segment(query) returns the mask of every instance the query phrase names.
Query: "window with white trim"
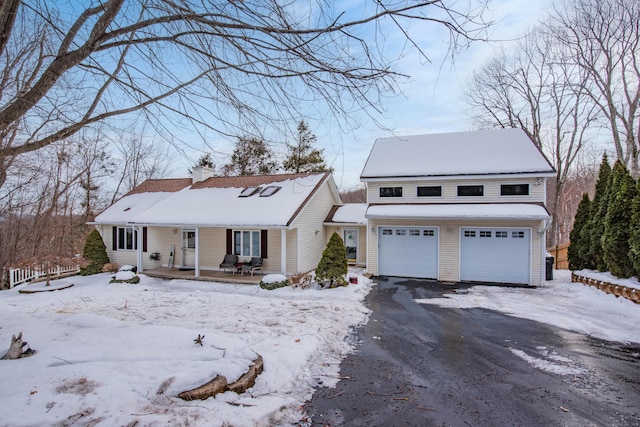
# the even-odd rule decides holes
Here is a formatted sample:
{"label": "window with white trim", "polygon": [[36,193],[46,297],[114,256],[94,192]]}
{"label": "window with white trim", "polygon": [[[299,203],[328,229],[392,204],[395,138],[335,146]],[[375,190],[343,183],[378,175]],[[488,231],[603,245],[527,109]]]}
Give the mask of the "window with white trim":
{"label": "window with white trim", "polygon": [[182,233],[182,248],[189,249],[195,249],[196,245],[195,243],[196,239],[196,234],[195,230],[183,230]]}
{"label": "window with white trim", "polygon": [[529,184],[502,184],[501,187],[501,196],[520,196],[529,195]]}
{"label": "window with white trim", "polygon": [[482,185],[459,185],[457,188],[457,195],[463,197],[479,197],[483,196],[483,192],[484,186]]}
{"label": "window with white trim", "polygon": [[256,257],[260,257],[261,240],[261,232],[258,230],[233,230],[234,242],[234,254],[241,256]]}
{"label": "window with white trim", "polygon": [[476,232],[473,230],[464,230],[464,237],[476,237]]}
{"label": "window with white trim", "polygon": [[495,233],[495,237],[498,238],[508,238],[508,232],[506,231],[496,231]]}
{"label": "window with white trim", "polygon": [[523,238],[525,237],[525,233],[522,231],[513,231],[512,234],[512,238]]}
{"label": "window with white trim", "polygon": [[396,233],[395,234],[399,236],[404,236],[406,235],[406,231],[408,230],[405,229],[396,229]]}
{"label": "window with white trim", "polygon": [[133,227],[117,227],[117,250],[137,250],[137,230]]}
{"label": "window with white trim", "polygon": [[418,186],[417,189],[417,197],[441,197],[442,195],[442,186]]}
{"label": "window with white trim", "polygon": [[409,235],[412,236],[420,236],[420,230],[418,229],[410,229],[409,231]]}
{"label": "window with white trim", "polygon": [[423,236],[430,237],[434,237],[434,234],[435,236],[434,230],[429,229],[431,230],[423,230]]}
{"label": "window with white trim", "polygon": [[492,237],[492,232],[490,231],[481,230],[479,233],[479,237],[484,238],[488,238]]}
{"label": "window with white trim", "polygon": [[383,229],[382,231],[382,235],[391,235],[393,234],[393,230],[391,229]]}
{"label": "window with white trim", "polygon": [[382,197],[402,197],[403,195],[403,188],[401,187],[380,187],[379,190],[379,196]]}

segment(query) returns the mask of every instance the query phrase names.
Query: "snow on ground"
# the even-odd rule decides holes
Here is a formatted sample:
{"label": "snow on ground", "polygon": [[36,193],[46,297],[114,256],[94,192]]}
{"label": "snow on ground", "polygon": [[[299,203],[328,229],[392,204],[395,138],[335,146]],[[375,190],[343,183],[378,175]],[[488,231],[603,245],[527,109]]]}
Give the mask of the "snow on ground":
{"label": "snow on ground", "polygon": [[[4,426],[67,425],[153,425],[260,426],[291,425],[304,417],[301,407],[319,385],[333,386],[338,380],[340,360],[354,348],[347,340],[353,327],[366,323],[369,313],[363,302],[373,283],[359,275],[357,285],[329,290],[285,288],[269,291],[253,286],[179,280],[166,281],[141,275],[141,284],[108,284],[111,274],[84,277],[78,276],[51,282],[51,288],[73,287],[53,292],[19,294],[18,289],[45,289],[43,284],[26,285],[0,293],[0,356],[7,350],[12,335],[21,331],[36,355],[13,361],[0,360],[0,423]],[[455,308],[482,307],[612,341],[640,343],[640,305],[570,280],[570,271],[554,271],[556,279],[536,289],[479,286],[441,298],[422,300],[417,302]],[[202,401],[185,402],[175,397],[179,392],[199,386],[220,374],[232,382],[245,372],[258,353],[263,356],[265,369],[252,389],[241,395],[230,392]],[[540,369],[562,375],[579,375],[583,369],[573,361],[542,346],[533,355],[512,347],[509,351]],[[202,347],[193,341],[204,335]]]}
{"label": "snow on ground", "polygon": [[[357,285],[328,290],[285,288],[269,291],[254,286],[178,280],[165,281],[141,275],[141,284],[108,284],[111,274],[85,277],[78,276],[51,282],[52,286],[75,284],[66,290],[28,294],[17,293],[19,289],[43,289],[43,284],[25,285],[0,293],[0,356],[8,349],[12,334],[22,331],[25,339],[37,353],[30,357],[11,361],[0,360],[0,417],[2,426],[67,425],[156,425],[259,426],[288,425],[302,418],[301,406],[320,384],[333,385],[338,381],[340,360],[354,348],[346,339],[353,327],[365,323],[369,314],[363,300],[373,283],[361,276]],[[264,371],[258,378],[255,386],[241,396],[231,391],[203,401],[186,402],[174,397],[180,392],[200,385],[220,374],[232,382],[245,372],[258,353],[264,358]],[[202,347],[193,341],[199,336],[204,335]]]}
{"label": "snow on ground", "polygon": [[499,311],[512,316],[524,318],[607,340],[625,343],[640,343],[640,305],[621,297],[617,298],[595,288],[578,283],[571,283],[571,272],[566,270],[555,270],[554,275],[555,280],[546,282],[543,286],[536,288],[511,288],[495,286],[474,286],[466,292],[454,293],[441,298],[416,300],[420,303],[436,305],[449,308],[484,308]]}

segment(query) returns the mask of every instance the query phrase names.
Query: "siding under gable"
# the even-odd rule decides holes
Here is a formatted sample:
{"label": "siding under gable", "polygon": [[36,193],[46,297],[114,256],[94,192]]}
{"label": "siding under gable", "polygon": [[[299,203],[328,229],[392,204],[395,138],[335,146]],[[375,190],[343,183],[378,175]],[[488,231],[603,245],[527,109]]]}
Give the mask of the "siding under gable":
{"label": "siding under gable", "polygon": [[[515,176],[506,176],[499,178],[487,178],[446,180],[442,179],[402,181],[376,181],[367,183],[367,200],[369,204],[402,203],[471,203],[475,202],[482,203],[546,203],[545,179],[541,180],[540,184],[536,184],[536,180],[532,178],[519,178]],[[529,196],[500,196],[500,187],[504,184],[529,184]],[[457,185],[484,185],[484,193],[483,197],[457,197]],[[418,186],[442,186],[442,197],[417,197],[417,190]],[[379,197],[379,187],[395,187],[398,186],[403,187],[403,197]]]}
{"label": "siding under gable", "polygon": [[329,180],[326,180],[309,201],[291,225],[297,229],[297,233],[298,249],[297,253],[298,263],[296,272],[307,272],[315,269],[320,260],[328,239],[326,227],[323,226],[324,220],[336,202],[336,201],[329,187]]}

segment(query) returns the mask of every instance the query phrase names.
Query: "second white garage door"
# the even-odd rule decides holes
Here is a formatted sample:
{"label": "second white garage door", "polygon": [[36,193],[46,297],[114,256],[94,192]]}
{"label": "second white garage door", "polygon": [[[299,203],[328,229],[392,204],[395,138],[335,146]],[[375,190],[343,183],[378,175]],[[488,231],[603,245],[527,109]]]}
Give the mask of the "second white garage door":
{"label": "second white garage door", "polygon": [[437,279],[438,269],[438,227],[379,227],[379,251],[378,255],[380,275]]}
{"label": "second white garage door", "polygon": [[490,282],[505,283],[530,284],[531,235],[530,229],[470,228],[461,228],[460,245],[460,277],[462,281]]}

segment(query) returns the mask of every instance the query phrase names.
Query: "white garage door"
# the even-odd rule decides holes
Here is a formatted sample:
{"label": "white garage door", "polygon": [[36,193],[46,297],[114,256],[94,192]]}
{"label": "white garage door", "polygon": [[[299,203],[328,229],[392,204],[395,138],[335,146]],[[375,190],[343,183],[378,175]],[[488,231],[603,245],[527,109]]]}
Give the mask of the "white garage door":
{"label": "white garage door", "polygon": [[434,227],[379,227],[379,251],[378,258],[380,275],[437,279],[438,268],[438,229]]}
{"label": "white garage door", "polygon": [[462,281],[472,281],[506,283],[530,284],[530,229],[474,228],[461,228],[460,261],[460,276]]}

